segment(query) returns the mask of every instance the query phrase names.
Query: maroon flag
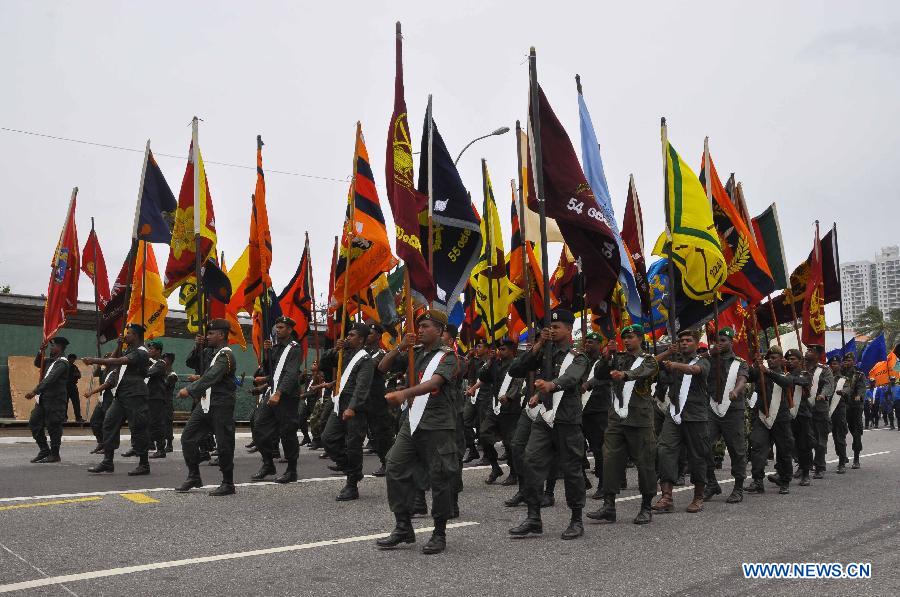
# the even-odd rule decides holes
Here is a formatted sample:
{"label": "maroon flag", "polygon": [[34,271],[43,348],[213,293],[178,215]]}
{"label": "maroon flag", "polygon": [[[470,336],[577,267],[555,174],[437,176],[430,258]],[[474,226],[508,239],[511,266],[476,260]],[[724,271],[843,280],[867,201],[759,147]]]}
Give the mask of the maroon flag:
{"label": "maroon flag", "polygon": [[402,38],[398,21],[396,37],[396,64],[394,110],[390,120],[386,152],[386,174],[387,196],[395,222],[397,255],[408,267],[411,289],[430,303],[436,296],[436,290],[424,253],[424,242],[420,235],[419,214],[427,209],[428,197],[417,191],[414,184],[414,171],[404,92],[402,61]]}
{"label": "maroon flag", "polygon": [[817,220],[814,246],[810,258],[809,275],[806,286],[806,291],[804,297],[802,316],[802,342],[806,345],[819,345],[825,347],[825,332],[826,326],[824,309],[825,305],[822,248],[819,236],[819,229]]}
{"label": "maroon flag", "polygon": [[96,289],[97,307],[102,310],[108,303],[110,299],[110,292],[108,276],[104,257],[95,231],[92,228],[87,241],[82,251],[82,258],[81,269],[92,281]]}
{"label": "maroon flag", "polygon": [[[576,257],[580,258],[585,275],[585,291],[588,304],[594,306],[606,304],[618,279],[620,256],[614,237],[606,220],[586,179],[570,139],[549,104],[542,90],[538,87],[538,107],[529,105],[529,136],[534,144],[540,143],[546,216],[555,219],[566,243]],[[534,211],[539,210],[535,183],[528,186],[528,206]],[[534,152],[530,149],[528,171],[534,173],[532,161]],[[538,118],[540,139],[535,138],[535,118]]]}
{"label": "maroon flag", "polygon": [[73,313],[77,310],[78,281],[80,260],[76,226],[74,218],[76,204],[77,186],[72,193],[66,219],[57,244],[51,264],[51,270],[45,306],[43,330],[43,343],[47,343],[65,323],[67,315]]}
{"label": "maroon flag", "polygon": [[630,176],[628,192],[621,235],[624,244],[631,257],[633,263],[636,286],[641,298],[642,310],[649,315],[651,307],[650,292],[648,281],[644,253],[643,218],[638,196],[634,182],[633,176]]}
{"label": "maroon flag", "polygon": [[128,296],[129,281],[132,273],[133,260],[137,247],[137,242],[134,242],[119,271],[110,293],[110,298],[101,310],[100,319],[98,323],[97,334],[101,344],[116,338],[122,333],[129,305]]}

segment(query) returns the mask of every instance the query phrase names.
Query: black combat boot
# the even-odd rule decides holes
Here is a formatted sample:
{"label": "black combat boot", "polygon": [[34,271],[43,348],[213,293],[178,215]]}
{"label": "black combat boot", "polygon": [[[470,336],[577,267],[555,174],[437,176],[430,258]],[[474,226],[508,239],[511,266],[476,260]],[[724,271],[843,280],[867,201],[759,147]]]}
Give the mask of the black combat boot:
{"label": "black combat boot", "polygon": [[495,484],[498,479],[503,476],[503,470],[496,464],[492,464],[492,470],[487,479],[485,479],[485,484],[491,485]]}
{"label": "black combat boot", "polygon": [[376,477],[384,477],[386,474],[386,467],[384,462],[382,462],[379,468],[374,471],[373,471],[372,475]]}
{"label": "black combat boot", "polygon": [[514,472],[510,472],[504,480],[499,484],[502,486],[514,486],[518,485],[518,475]]}
{"label": "black combat boot", "polygon": [[652,503],[653,494],[648,494],[646,495],[642,495],[642,503],[639,512],[632,522],[638,525],[649,524],[652,520]]}
{"label": "black combat boot", "polygon": [[165,442],[160,441],[155,443],[157,448],[155,452],[149,455],[149,458],[155,459],[162,458],[166,458]]}
{"label": "black combat boot", "polygon": [[586,514],[587,517],[594,520],[605,521],[612,523],[616,522],[616,517],[615,494],[608,494],[603,497],[603,506],[595,512],[590,512]]}
{"label": "black combat boot", "polygon": [[751,493],[756,493],[760,494],[765,493],[765,487],[762,479],[753,479],[747,490]]}
{"label": "black combat boot", "polygon": [[859,469],[860,467],[860,459],[859,452],[854,452],[854,457],[853,462],[851,466],[851,469]]}
{"label": "black combat boot", "polygon": [[841,459],[838,464],[836,471],[836,474],[845,474],[846,472],[846,464],[845,460]]}
{"label": "black combat boot", "polygon": [[394,530],[387,536],[376,540],[376,545],[380,548],[394,548],[403,543],[414,543],[416,539],[411,522],[411,516],[407,513],[395,513],[396,524]]}
{"label": "black combat boot", "polygon": [[434,529],[431,537],[421,550],[423,554],[430,555],[441,553],[446,549],[446,519],[436,519],[434,521]]}
{"label": "black combat boot", "polygon": [[275,479],[275,482],[285,484],[295,482],[298,480],[297,467],[297,460],[288,460],[287,467],[284,473]]}
{"label": "black combat boot", "polygon": [[202,481],[200,477],[189,476],[181,485],[175,488],[175,492],[180,493],[188,493],[191,489],[196,488],[201,488],[203,485]]}
{"label": "black combat boot", "polygon": [[524,522],[517,526],[509,529],[509,534],[515,536],[525,536],[529,534],[542,534],[543,531],[540,513],[540,506],[529,504],[527,516]]}
{"label": "black combat boot", "polygon": [[735,479],[734,487],[730,495],[726,499],[726,503],[732,504],[742,502],[743,498],[743,492],[744,478],[740,477]]}
{"label": "black combat boot", "polygon": [[525,503],[524,497],[521,492],[522,491],[517,491],[512,497],[504,501],[504,505],[508,507],[516,507],[521,505]]}
{"label": "black combat boot", "polygon": [[268,476],[276,474],[276,469],[272,460],[271,459],[267,459],[263,461],[263,462],[258,472],[251,477],[251,481],[257,482],[265,480]]}
{"label": "black combat boot", "polygon": [[357,484],[357,479],[348,477],[345,485],[336,497],[336,501],[350,501],[359,499],[359,494]]}
{"label": "black combat boot", "polygon": [[39,461],[41,463],[55,463],[60,462],[59,446],[54,446],[56,447],[51,447],[50,452],[47,456]]}
{"label": "black combat boot", "polygon": [[140,456],[139,464],[132,470],[127,473],[130,476],[141,476],[150,474],[150,470],[148,456],[146,452]]}
{"label": "black combat boot", "polygon": [[584,532],[582,517],[582,508],[572,508],[570,522],[566,530],[561,535],[561,539],[566,540],[571,540],[583,536]]}
{"label": "black combat boot", "polygon": [[109,451],[105,451],[103,460],[99,463],[89,468],[87,472],[94,473],[114,472],[114,465],[113,463],[114,451]]}
{"label": "black combat boot", "polygon": [[119,455],[122,457],[126,458],[138,456],[133,447],[127,451]]}
{"label": "black combat boot", "polygon": [[722,490],[715,476],[714,470],[707,470],[707,477],[708,481],[705,487],[703,497],[704,501],[707,501],[713,497],[722,493]]}
{"label": "black combat boot", "polygon": [[809,470],[802,470],[799,483],[800,486],[808,486],[812,483],[810,481]]}
{"label": "black combat boot", "polygon": [[50,455],[50,451],[49,447],[46,443],[39,446],[39,452],[35,457],[30,460],[31,463],[38,463],[42,460]]}
{"label": "black combat boot", "polygon": [[164,451],[167,453],[172,453],[174,450],[173,444],[173,440],[171,439],[167,439],[166,442]]}
{"label": "black combat boot", "polygon": [[233,471],[222,472],[223,479],[222,482],[219,486],[208,493],[209,496],[217,497],[231,495],[235,494],[235,488],[233,480]]}

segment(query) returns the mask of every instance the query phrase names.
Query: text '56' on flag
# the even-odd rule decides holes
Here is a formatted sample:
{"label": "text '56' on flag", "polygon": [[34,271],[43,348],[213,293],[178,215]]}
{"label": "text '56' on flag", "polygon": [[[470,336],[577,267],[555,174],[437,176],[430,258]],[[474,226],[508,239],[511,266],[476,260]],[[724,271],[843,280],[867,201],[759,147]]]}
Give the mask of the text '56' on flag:
{"label": "text '56' on flag", "polygon": [[77,233],[74,217],[78,190],[76,186],[72,192],[65,222],[55,249],[51,264],[51,270],[45,306],[43,330],[43,343],[47,343],[65,323],[67,315],[77,311],[78,280],[80,269],[80,260]]}
{"label": "text '56' on flag", "polygon": [[[607,301],[618,279],[621,264],[618,247],[605,215],[598,207],[594,193],[583,172],[569,137],[550,106],[542,89],[538,86],[538,106],[529,103],[529,135],[531,139],[528,170],[532,175],[528,188],[528,208],[538,211],[538,202],[535,167],[541,167],[546,216],[556,220],[565,242],[576,257],[581,259],[586,276],[585,289],[588,304],[601,305]],[[534,165],[535,149],[539,142],[541,150],[541,164]],[[540,139],[535,139],[536,123],[539,127]]]}
{"label": "text '56' on flag", "polygon": [[665,198],[666,230],[658,239],[652,254],[662,257],[670,257],[681,274],[681,281],[685,296],[697,301],[712,300],[727,277],[727,267],[713,220],[712,210],[703,187],[698,178],[680,157],[673,146],[668,142],[665,122],[663,119],[662,130],[666,187]]}

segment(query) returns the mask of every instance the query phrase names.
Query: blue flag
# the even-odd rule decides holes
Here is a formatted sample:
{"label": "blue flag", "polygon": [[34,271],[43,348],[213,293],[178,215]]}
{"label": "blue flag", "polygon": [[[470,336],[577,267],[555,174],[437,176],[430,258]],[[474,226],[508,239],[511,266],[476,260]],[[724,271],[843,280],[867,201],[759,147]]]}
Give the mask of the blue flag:
{"label": "blue flag", "polygon": [[873,340],[869,342],[863,350],[858,363],[857,368],[867,373],[878,363],[887,359],[887,350],[885,338],[883,333]]}
{"label": "blue flag", "polygon": [[[646,274],[651,296],[651,324],[646,317],[633,319],[633,321],[642,323],[647,331],[666,328],[669,319],[670,293],[672,287],[669,282],[669,261],[663,257],[650,265]],[[675,272],[675,322],[676,331],[681,329],[692,328],[702,325],[713,319],[715,315],[715,308],[712,302],[700,301],[689,298],[684,292],[679,273],[676,267]],[[735,295],[725,295],[718,303],[718,311],[724,311],[738,299]]]}
{"label": "blue flag", "polygon": [[618,248],[621,264],[618,278],[626,296],[626,306],[630,316],[635,320],[643,318],[642,308],[630,256],[622,240],[620,231],[616,222],[598,143],[592,123],[583,95],[579,92],[578,97],[582,155],[582,162],[586,178],[592,189],[602,216],[611,231]]}
{"label": "blue flag", "polygon": [[831,350],[826,353],[826,361],[830,361],[833,357],[834,358],[842,359],[845,354],[852,353],[856,357],[856,342],[854,338],[850,339],[843,348]]}
{"label": "blue flag", "polygon": [[150,150],[148,150],[144,174],[142,192],[139,202],[139,213],[135,231],[137,238],[148,242],[171,244],[171,228],[169,222],[177,207],[177,202]]}

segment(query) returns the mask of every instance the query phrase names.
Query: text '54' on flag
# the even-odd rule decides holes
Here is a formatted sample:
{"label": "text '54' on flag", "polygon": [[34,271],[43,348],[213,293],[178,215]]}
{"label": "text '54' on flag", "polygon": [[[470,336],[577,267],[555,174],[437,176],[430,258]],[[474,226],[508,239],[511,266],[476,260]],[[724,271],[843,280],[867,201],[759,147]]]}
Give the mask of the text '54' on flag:
{"label": "text '54' on flag", "polygon": [[[594,192],[585,177],[570,139],[552,109],[542,89],[538,86],[538,106],[529,104],[529,135],[531,139],[528,171],[533,174],[528,186],[528,208],[538,211],[538,202],[535,167],[542,168],[545,208],[546,216],[555,219],[566,243],[576,257],[581,259],[586,276],[585,287],[587,302],[592,305],[602,305],[607,301],[618,279],[621,263],[616,241],[603,213],[598,207]],[[536,166],[533,161],[538,143],[541,149],[541,164]],[[535,124],[539,125],[540,139],[535,138]]]}
{"label": "text '54' on flag", "polygon": [[73,189],[65,222],[55,249],[51,264],[51,270],[45,306],[43,330],[43,343],[47,343],[65,323],[67,315],[77,311],[78,280],[80,269],[80,259],[77,232],[74,218],[78,188]]}

